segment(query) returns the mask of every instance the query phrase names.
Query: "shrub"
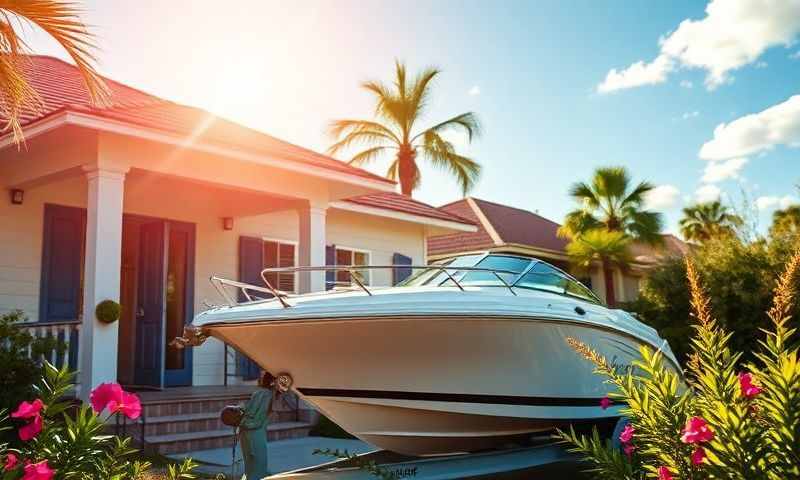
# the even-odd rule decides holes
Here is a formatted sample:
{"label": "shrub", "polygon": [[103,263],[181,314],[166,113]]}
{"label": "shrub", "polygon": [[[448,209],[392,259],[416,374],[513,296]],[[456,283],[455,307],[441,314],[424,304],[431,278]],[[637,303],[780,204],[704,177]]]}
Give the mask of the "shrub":
{"label": "shrub", "polygon": [[[136,451],[130,447],[130,439],[103,434],[109,416],[123,414],[135,420],[141,411],[138,398],[133,394],[123,391],[118,384],[103,384],[93,391],[91,397],[92,406],[84,404],[73,410],[71,402],[63,400],[72,383],[74,375],[65,368],[60,370],[44,361],[43,369],[44,375],[34,387],[36,399],[21,402],[9,416],[7,411],[0,412],[0,428],[15,433],[23,443],[17,448],[0,445],[0,479],[5,480],[32,480],[101,479],[118,480],[143,478],[151,464],[134,459]],[[174,480],[196,478],[190,473],[195,463],[188,461],[180,465],[169,468],[165,478]],[[100,416],[106,409],[110,413],[105,419]]]}
{"label": "shrub", "polygon": [[685,385],[680,374],[665,367],[661,354],[646,347],[641,348],[641,360],[634,363],[635,371],[622,375],[588,345],[572,340],[572,345],[596,366],[597,373],[605,376],[615,390],[608,397],[624,406],[620,411],[631,421],[619,437],[623,451],[613,447],[610,440],[603,441],[596,431],[590,436],[561,431],[558,435],[593,464],[592,470],[599,479],[702,479],[721,478],[754,480],[761,479],[777,480],[800,477],[800,362],[796,329],[789,325],[795,291],[800,280],[800,248],[789,261],[775,288],[772,306],[767,313],[771,326],[752,353],[753,361],[746,363],[746,370],[738,371],[738,362],[742,355],[731,347],[732,336],[712,317],[711,303],[700,283],[700,277],[691,260],[687,260],[686,266],[692,309],[696,318]]}
{"label": "shrub", "polygon": [[[33,393],[33,385],[43,374],[41,358],[49,355],[55,350],[62,354],[65,350],[65,344],[52,337],[35,338],[18,326],[24,319],[22,312],[17,311],[0,316],[0,363],[3,367],[0,377],[0,409],[9,411],[14,408],[23,400],[30,398]],[[0,441],[8,436],[0,433]]]}

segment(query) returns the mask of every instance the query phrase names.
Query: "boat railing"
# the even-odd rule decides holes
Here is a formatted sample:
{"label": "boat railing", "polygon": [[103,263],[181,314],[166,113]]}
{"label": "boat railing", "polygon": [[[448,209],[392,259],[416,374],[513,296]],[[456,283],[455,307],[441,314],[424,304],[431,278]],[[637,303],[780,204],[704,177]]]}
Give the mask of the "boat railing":
{"label": "boat railing", "polygon": [[[360,277],[361,272],[375,270],[430,270],[440,272],[446,276],[448,280],[461,291],[465,291],[464,285],[457,279],[455,273],[464,272],[481,272],[491,274],[500,281],[500,285],[516,296],[513,286],[502,275],[511,275],[518,276],[522,272],[500,269],[473,267],[438,265],[332,265],[328,266],[308,266],[269,268],[263,270],[261,274],[265,286],[260,286],[215,276],[209,278],[212,284],[228,306],[232,306],[269,300],[275,298],[285,309],[292,306],[287,300],[291,294],[274,287],[267,278],[269,274],[287,274],[321,272],[347,272],[352,283],[359,289],[371,297],[373,293]],[[348,287],[353,285],[348,282],[341,282]],[[334,287],[341,283],[333,282]],[[263,294],[269,295],[264,298]]]}

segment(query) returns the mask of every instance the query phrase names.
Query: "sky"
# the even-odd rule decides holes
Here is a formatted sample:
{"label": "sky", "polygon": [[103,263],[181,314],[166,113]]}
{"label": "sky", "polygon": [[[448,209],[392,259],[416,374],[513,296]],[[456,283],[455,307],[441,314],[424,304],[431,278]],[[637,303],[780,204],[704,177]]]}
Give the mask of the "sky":
{"label": "sky", "polygon": [[[478,113],[484,133],[470,144],[462,137],[451,137],[459,150],[483,164],[483,176],[469,195],[537,212],[558,222],[575,205],[567,193],[571,183],[588,179],[595,167],[626,166],[636,182],[646,180],[657,186],[647,205],[665,214],[666,230],[675,233],[682,208],[694,202],[720,198],[748,215],[764,231],[774,210],[800,201],[800,63],[800,0],[732,0],[651,2],[595,1],[360,1],[340,0],[291,2],[256,0],[235,0],[222,4],[205,0],[85,0],[83,18],[97,36],[99,70],[111,78],[174,101],[198,106],[291,142],[323,152],[331,143],[325,128],[335,118],[373,118],[372,98],[358,86],[367,79],[391,80],[395,59],[404,60],[412,71],[433,65],[442,71],[434,85],[433,99],[421,128],[466,111]],[[462,198],[459,187],[449,176],[422,164],[422,185],[414,197],[436,206]],[[63,52],[38,31],[25,32],[32,51],[64,57]],[[368,168],[383,175],[389,160],[384,158]]]}

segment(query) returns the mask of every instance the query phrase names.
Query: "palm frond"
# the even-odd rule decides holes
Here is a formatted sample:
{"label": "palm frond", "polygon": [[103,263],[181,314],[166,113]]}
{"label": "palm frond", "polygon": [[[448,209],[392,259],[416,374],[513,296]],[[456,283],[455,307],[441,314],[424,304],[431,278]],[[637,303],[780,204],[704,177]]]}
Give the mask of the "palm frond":
{"label": "palm frond", "polygon": [[600,200],[596,192],[593,190],[591,186],[584,182],[577,182],[570,186],[569,190],[569,194],[572,198],[581,203],[587,208],[595,209],[600,206]]}
{"label": "palm frond", "polygon": [[378,146],[388,146],[395,143],[394,139],[388,135],[380,131],[366,130],[356,130],[348,133],[340,140],[328,147],[327,152],[330,155],[335,155],[341,151],[356,145],[366,145],[370,144]]}
{"label": "palm frond", "polygon": [[630,178],[627,170],[623,167],[604,167],[596,170],[592,179],[592,183],[593,189],[599,196],[611,199],[619,200],[623,199],[630,183]]}
{"label": "palm frond", "polygon": [[611,264],[620,267],[624,267],[632,261],[628,249],[631,239],[622,232],[607,230],[603,228],[596,228],[587,231],[573,238],[567,245],[566,250],[572,264],[580,271],[589,269],[594,261],[606,261]]}
{"label": "palm frond", "polygon": [[408,112],[407,116],[410,122],[408,126],[408,132],[412,130],[414,122],[424,114],[430,94],[430,85],[433,80],[441,71],[433,67],[429,67],[418,74],[414,81],[412,88],[407,100]]}
{"label": "palm frond", "polygon": [[423,138],[423,144],[421,149],[426,158],[436,167],[449,172],[455,176],[462,190],[464,196],[472,189],[479,178],[481,173],[481,166],[474,160],[456,153],[452,143],[444,140],[438,133],[428,130]]}
{"label": "palm frond", "polygon": [[626,197],[622,200],[621,205],[626,206],[639,206],[644,202],[644,198],[645,194],[649,192],[655,188],[655,186],[649,182],[643,181],[638,184]]}
{"label": "palm frond", "polygon": [[557,235],[562,238],[572,238],[579,235],[583,232],[596,229],[602,227],[602,222],[588,211],[583,209],[578,209],[568,213],[565,218],[564,223],[557,231]]}
{"label": "palm frond", "polygon": [[662,245],[664,240],[660,233],[663,228],[663,216],[661,213],[643,210],[639,210],[633,206],[625,207],[623,215],[627,222],[626,229],[634,239],[640,240],[652,245]]}
{"label": "palm frond", "polygon": [[446,131],[457,130],[461,130],[467,133],[470,142],[481,134],[482,127],[477,116],[474,112],[467,112],[456,116],[437,124],[418,134],[412,138],[412,142],[417,139],[424,136],[426,132],[431,131],[438,133],[442,133]]}
{"label": "palm frond", "polygon": [[388,150],[394,149],[397,147],[387,146],[377,146],[362,151],[354,155],[348,163],[354,166],[363,166],[380,157],[382,153],[384,153]]}
{"label": "palm frond", "polygon": [[392,138],[398,145],[400,141],[395,131],[388,127],[378,122],[366,120],[348,119],[339,119],[331,121],[328,128],[328,135],[336,140],[345,133],[349,133],[350,131],[367,130],[384,133]]}

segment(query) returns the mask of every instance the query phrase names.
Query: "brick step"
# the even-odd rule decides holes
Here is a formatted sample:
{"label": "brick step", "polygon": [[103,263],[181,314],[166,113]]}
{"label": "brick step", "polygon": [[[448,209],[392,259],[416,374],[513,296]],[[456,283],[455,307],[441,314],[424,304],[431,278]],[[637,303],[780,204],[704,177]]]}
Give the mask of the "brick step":
{"label": "brick step", "polygon": [[[158,416],[146,418],[145,427],[145,436],[173,434],[220,430],[228,428],[220,419],[220,412],[204,412],[187,414]],[[302,417],[307,416],[293,411],[273,411],[270,415],[270,423],[279,423],[303,421],[310,420]],[[141,436],[141,425],[128,423],[127,430],[129,434],[136,438]],[[113,423],[110,428],[114,428]]]}
{"label": "brick step", "polygon": [[[181,433],[174,433],[146,436],[147,448],[160,454],[183,453],[191,451],[231,447],[234,441],[234,431],[231,427],[215,430]],[[281,422],[268,424],[268,440],[272,441],[303,437],[307,436],[312,427],[310,423],[300,422]]]}
{"label": "brick step", "polygon": [[182,399],[176,400],[163,400],[142,402],[143,414],[149,420],[151,418],[180,415],[207,413],[215,413],[219,414],[223,408],[229,405],[235,405],[244,403],[249,399],[249,395],[240,395],[220,397]]}

